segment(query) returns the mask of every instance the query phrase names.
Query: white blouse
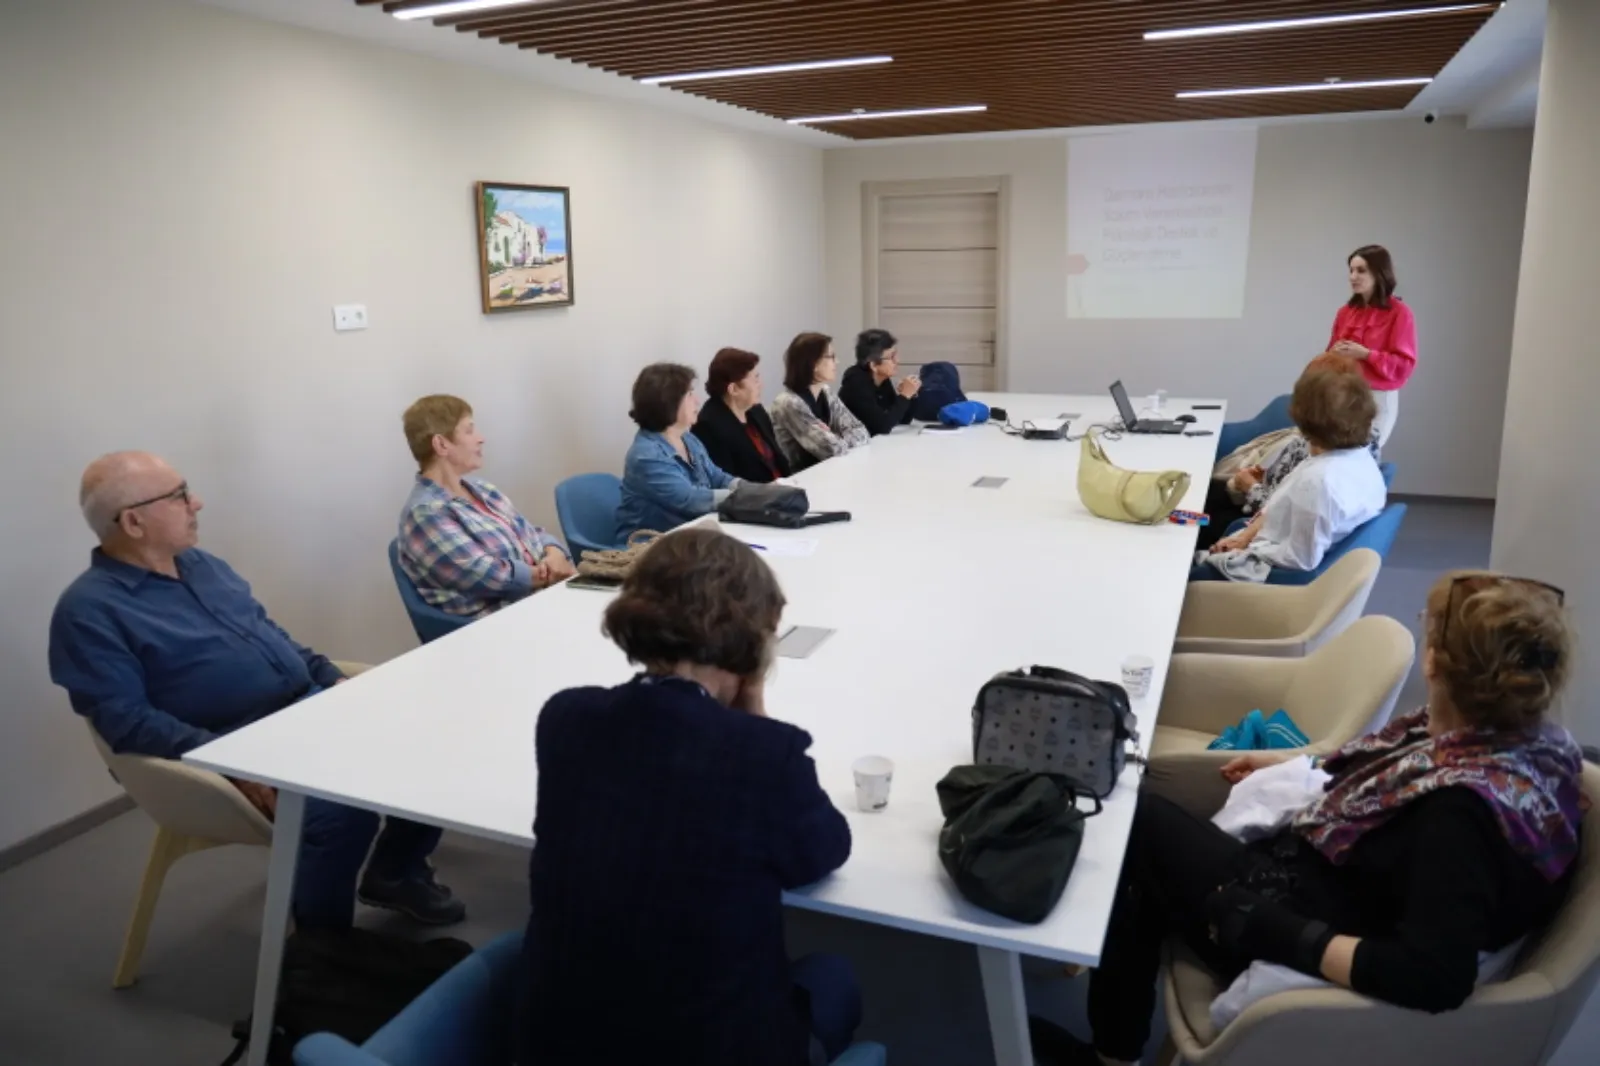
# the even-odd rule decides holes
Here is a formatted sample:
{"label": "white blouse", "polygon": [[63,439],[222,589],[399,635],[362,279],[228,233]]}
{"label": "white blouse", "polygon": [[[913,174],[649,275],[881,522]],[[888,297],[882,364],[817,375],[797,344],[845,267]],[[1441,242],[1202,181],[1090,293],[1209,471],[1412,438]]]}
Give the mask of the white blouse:
{"label": "white blouse", "polygon": [[1264,582],[1271,568],[1307,571],[1318,567],[1329,549],[1383,510],[1388,492],[1375,459],[1367,447],[1357,447],[1312,456],[1295,468],[1277,488],[1262,509],[1262,527],[1246,550],[1211,555],[1206,558],[1230,580]]}

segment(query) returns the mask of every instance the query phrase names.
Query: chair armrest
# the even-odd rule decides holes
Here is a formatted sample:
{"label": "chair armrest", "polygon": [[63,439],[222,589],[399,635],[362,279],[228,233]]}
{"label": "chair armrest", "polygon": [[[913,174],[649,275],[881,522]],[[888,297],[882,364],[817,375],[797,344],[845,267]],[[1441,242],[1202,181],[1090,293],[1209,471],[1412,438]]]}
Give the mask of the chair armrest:
{"label": "chair armrest", "polygon": [[175,760],[132,754],[114,754],[91,726],[90,732],[98,751],[118,782],[155,823],[172,832],[217,843],[270,844],[273,825],[222,775]]}
{"label": "chair armrest", "polygon": [[[1555,1013],[1554,989],[1541,976],[1530,974],[1481,988],[1459,1010],[1437,1014],[1408,1010],[1335,987],[1284,992],[1253,1003],[1207,1047],[1200,1047],[1180,1017],[1171,1034],[1185,1061],[1197,1066],[1218,1062],[1233,1066],[1276,1066],[1284,1061],[1284,1048],[1293,1048],[1296,1066],[1348,1066],[1353,1062],[1465,1062],[1492,1061],[1501,1065],[1538,1063]],[[1177,1008],[1169,995],[1166,1007],[1170,1023]]]}
{"label": "chair armrest", "polygon": [[1260,641],[1285,638],[1296,634],[1302,627],[1296,624],[1302,612],[1306,592],[1245,582],[1195,582],[1187,588],[1178,630],[1179,642],[1198,639],[1218,639]]}
{"label": "chair armrest", "polygon": [[293,1050],[293,1061],[296,1066],[387,1066],[381,1060],[349,1042],[343,1038],[330,1033],[317,1033],[302,1039]]}
{"label": "chair armrest", "polygon": [[886,1066],[887,1054],[885,1045],[874,1043],[856,1043],[849,1048],[829,1066]]}
{"label": "chair armrest", "polygon": [[1157,720],[1158,725],[1218,734],[1241,719],[1252,709],[1260,709],[1269,714],[1280,707],[1299,666],[1296,660],[1202,654],[1181,654],[1172,657]]}
{"label": "chair armrest", "polygon": [[1177,753],[1169,755],[1152,755],[1143,778],[1142,788],[1167,799],[1199,818],[1210,819],[1225,805],[1232,786],[1221,774],[1221,766],[1239,753],[1234,751],[1202,751]]}

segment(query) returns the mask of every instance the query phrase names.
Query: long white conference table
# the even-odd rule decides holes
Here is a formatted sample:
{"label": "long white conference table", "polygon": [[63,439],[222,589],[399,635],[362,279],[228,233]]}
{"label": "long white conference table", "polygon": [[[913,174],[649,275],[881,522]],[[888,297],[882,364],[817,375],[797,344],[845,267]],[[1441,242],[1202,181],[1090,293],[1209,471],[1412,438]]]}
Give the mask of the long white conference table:
{"label": "long white conference table", "polygon": [[[781,659],[768,685],[768,712],[808,729],[822,785],[849,820],[854,842],[850,860],[830,878],[784,897],[790,905],[976,945],[997,1066],[1031,1066],[1020,958],[1027,955],[1093,966],[1098,962],[1135,806],[1139,770],[1131,763],[1100,816],[1091,818],[1065,895],[1045,922],[1025,926],[966,903],[945,874],[935,852],[942,821],[934,785],[951,767],[972,759],[971,706],[979,687],[996,672],[1042,663],[1113,681],[1127,655],[1146,654],[1156,663],[1151,693],[1134,704],[1144,745],[1155,723],[1197,533],[1192,525],[1133,526],[1095,518],[1080,504],[1075,488],[1079,443],[1028,440],[982,424],[950,433],[907,428],[798,476],[815,509],[851,511],[852,521],[795,531],[724,525],[731,535],[772,550],[777,541],[816,541],[812,555],[767,554],[789,601],[782,624],[825,627],[836,632],[804,660]],[[534,721],[547,698],[568,686],[621,683],[634,671],[599,628],[610,594],[557,586],[186,755],[192,764],[279,788],[257,975],[249,1066],[263,1065],[278,982],[305,797],[313,796],[529,847],[536,795]],[[1125,436],[1106,445],[1114,462],[1135,469],[1183,469],[1193,478],[1184,509],[1201,510],[1218,437]],[[1006,409],[1013,423],[1074,414],[1072,433],[1115,418],[1109,397],[997,394],[976,397]],[[890,806],[878,814],[855,810],[851,763],[869,753],[894,760]],[[1219,430],[1226,409],[1196,411],[1196,429]],[[1168,401],[1167,417],[1191,410],[1189,400]],[[998,489],[973,486],[982,477],[1007,479]]]}

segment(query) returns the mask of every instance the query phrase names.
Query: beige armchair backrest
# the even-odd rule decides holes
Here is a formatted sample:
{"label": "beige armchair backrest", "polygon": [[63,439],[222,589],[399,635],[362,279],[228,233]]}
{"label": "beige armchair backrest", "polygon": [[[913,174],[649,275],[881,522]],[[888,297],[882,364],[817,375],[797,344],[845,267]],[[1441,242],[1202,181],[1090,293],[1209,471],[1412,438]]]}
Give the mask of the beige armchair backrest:
{"label": "beige armchair backrest", "polygon": [[1320,750],[1333,750],[1378,724],[1388,721],[1415,657],[1417,643],[1408,629],[1392,618],[1368,616],[1301,661],[1282,704],[1307,736],[1313,738]]}

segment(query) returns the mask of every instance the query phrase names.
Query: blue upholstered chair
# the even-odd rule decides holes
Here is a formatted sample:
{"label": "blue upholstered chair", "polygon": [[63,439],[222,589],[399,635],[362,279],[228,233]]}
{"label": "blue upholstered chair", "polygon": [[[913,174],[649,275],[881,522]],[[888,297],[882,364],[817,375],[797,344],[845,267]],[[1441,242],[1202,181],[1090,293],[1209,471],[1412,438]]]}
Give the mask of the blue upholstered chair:
{"label": "blue upholstered chair", "polygon": [[1331,547],[1318,567],[1309,571],[1274,569],[1268,577],[1266,584],[1283,585],[1306,585],[1313,581],[1347,553],[1358,548],[1370,548],[1385,561],[1397,535],[1407,508],[1404,503],[1389,503],[1381,513],[1359,527],[1343,540]]}
{"label": "blue upholstered chair", "polygon": [[414,630],[420,642],[425,644],[463,627],[470,622],[471,618],[448,613],[428,604],[423,600],[409,577],[401,567],[399,555],[399,539],[390,542],[388,552],[392,573],[402,600]]}
{"label": "blue upholstered chair", "polygon": [[1379,469],[1387,489],[1392,489],[1394,479],[1396,472],[1396,465],[1391,462],[1379,462]]}
{"label": "blue upholstered chair", "polygon": [[606,473],[591,473],[568,477],[555,487],[555,498],[558,517],[568,547],[575,562],[581,559],[583,552],[619,548],[624,546],[617,538],[616,513],[621,501],[621,480],[614,475]]}
{"label": "blue upholstered chair", "polygon": [[[295,1047],[293,1056],[296,1066],[510,1066],[522,938],[520,931],[503,935],[455,966],[359,1048],[340,1037],[325,1033],[308,1036]],[[834,1066],[886,1066],[886,1050],[879,1044],[856,1044],[834,1062]]]}
{"label": "blue upholstered chair", "polygon": [[1246,421],[1226,423],[1222,426],[1218,440],[1218,456],[1224,457],[1248,442],[1267,433],[1289,428],[1293,425],[1289,415],[1290,395],[1282,395],[1275,398],[1254,417]]}

